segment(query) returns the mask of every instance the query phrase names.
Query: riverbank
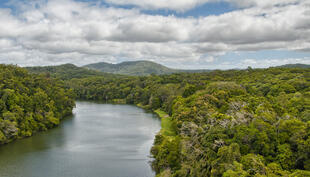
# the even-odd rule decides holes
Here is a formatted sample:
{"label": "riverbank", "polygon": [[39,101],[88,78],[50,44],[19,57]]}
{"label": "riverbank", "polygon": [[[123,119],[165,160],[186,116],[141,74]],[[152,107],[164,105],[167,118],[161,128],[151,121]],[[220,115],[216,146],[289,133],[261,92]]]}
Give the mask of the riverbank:
{"label": "riverbank", "polygon": [[56,79],[49,78],[42,75],[29,74],[25,69],[10,65],[0,65],[0,146],[3,144],[7,144],[19,139],[32,136],[36,134],[58,126],[61,120],[68,115],[71,114],[75,105],[74,98],[74,94],[72,90],[65,87],[64,83]]}
{"label": "riverbank", "polygon": [[[170,176],[171,174],[170,169],[162,168],[168,165],[170,165],[171,168],[175,168],[179,163],[179,157],[180,153],[179,149],[180,145],[180,139],[177,135],[173,120],[167,113],[159,109],[158,109],[154,111],[158,116],[161,120],[161,128],[160,132],[156,135],[153,147],[152,146],[151,152],[154,158],[154,160],[152,163],[152,167],[156,172],[156,177],[161,177]],[[161,170],[164,169],[166,170]]]}

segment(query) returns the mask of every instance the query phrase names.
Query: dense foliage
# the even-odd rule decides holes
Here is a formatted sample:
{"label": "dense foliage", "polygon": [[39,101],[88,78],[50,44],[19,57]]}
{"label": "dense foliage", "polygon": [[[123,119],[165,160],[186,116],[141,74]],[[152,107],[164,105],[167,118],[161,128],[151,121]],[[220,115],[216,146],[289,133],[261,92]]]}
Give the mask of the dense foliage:
{"label": "dense foliage", "polygon": [[285,68],[253,69],[244,70],[216,71],[209,73],[190,74],[182,73],[169,75],[141,77],[95,77],[69,80],[67,83],[81,99],[85,99],[109,101],[122,101],[131,104],[136,104],[145,108],[155,110],[161,109],[170,115],[172,123],[169,134],[160,132],[156,137],[152,153],[155,159],[152,165],[159,176],[310,176],[310,69]]}
{"label": "dense foliage", "polygon": [[70,90],[64,89],[64,86],[62,82],[40,75],[36,75],[30,74],[24,69],[13,66],[0,65],[0,144],[7,143],[18,138],[31,136],[37,132],[46,130],[59,124],[60,119],[72,113],[72,110],[75,105],[74,100],[74,93]]}

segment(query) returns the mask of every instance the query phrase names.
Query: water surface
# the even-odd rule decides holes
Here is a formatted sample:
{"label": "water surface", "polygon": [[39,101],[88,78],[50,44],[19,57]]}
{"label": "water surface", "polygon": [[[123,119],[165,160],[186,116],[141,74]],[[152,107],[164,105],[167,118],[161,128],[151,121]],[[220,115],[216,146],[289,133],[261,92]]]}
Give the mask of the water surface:
{"label": "water surface", "polygon": [[4,146],[0,146],[0,176],[3,177],[148,177],[155,176],[149,165],[150,158],[149,152],[153,142],[155,134],[160,130],[160,121],[155,115],[148,113],[141,109],[130,105],[120,105],[102,104],[87,102],[78,102],[73,117],[64,120],[59,127],[37,134],[32,137],[16,141]]}

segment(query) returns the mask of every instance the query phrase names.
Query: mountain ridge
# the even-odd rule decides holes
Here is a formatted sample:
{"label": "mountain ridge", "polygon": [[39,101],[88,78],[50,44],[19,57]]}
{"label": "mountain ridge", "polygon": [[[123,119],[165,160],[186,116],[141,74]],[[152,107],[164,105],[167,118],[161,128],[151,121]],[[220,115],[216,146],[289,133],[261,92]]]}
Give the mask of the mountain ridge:
{"label": "mountain ridge", "polygon": [[127,61],[115,64],[114,64],[103,62],[96,63],[85,65],[82,67],[86,68],[103,72],[116,74],[129,75],[144,75],[157,74],[155,75],[170,74],[180,72],[181,72],[181,70],[173,69],[157,63],[149,61],[143,60],[139,60],[141,61]]}
{"label": "mountain ridge", "polygon": [[310,68],[310,65],[308,64],[296,63],[294,64],[287,64],[279,66],[276,67],[285,68]]}
{"label": "mountain ridge", "polygon": [[[54,66],[42,66],[24,67],[31,72],[39,74],[46,73],[50,74],[54,77],[58,77],[62,79],[82,78],[93,76],[121,75],[138,76],[145,76],[153,74],[158,75],[170,74],[177,73],[193,73],[210,72],[214,70],[203,69],[191,70],[173,69],[157,63],[149,61],[142,60],[140,61],[127,61],[116,64],[113,64],[105,62],[94,63],[86,65],[80,67],[70,63]],[[298,64],[288,64],[274,67],[278,68],[310,68],[310,65],[297,63]]]}
{"label": "mountain ridge", "polygon": [[94,76],[102,76],[111,75],[111,74],[93,70],[81,67],[79,67],[73,64],[68,63],[66,64],[59,65],[53,66],[41,66],[25,67],[30,73],[41,74],[48,74],[54,77],[62,79],[82,78]]}

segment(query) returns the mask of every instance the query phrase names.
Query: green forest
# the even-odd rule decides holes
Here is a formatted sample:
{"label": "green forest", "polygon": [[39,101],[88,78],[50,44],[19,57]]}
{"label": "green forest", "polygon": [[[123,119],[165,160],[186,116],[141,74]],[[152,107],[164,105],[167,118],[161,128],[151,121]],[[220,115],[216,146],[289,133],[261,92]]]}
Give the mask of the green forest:
{"label": "green forest", "polygon": [[280,68],[233,70],[222,71],[218,70],[202,73],[178,73],[166,75],[132,76],[93,73],[94,71],[79,68],[63,69],[42,69],[27,68],[32,72],[41,74],[29,74],[26,70],[12,66],[1,66],[1,92],[0,111],[2,116],[0,120],[0,142],[4,143],[20,137],[30,136],[36,132],[48,129],[58,124],[61,118],[71,113],[74,106],[73,98],[83,100],[95,100],[110,103],[116,103],[133,104],[156,113],[162,118],[162,129],[156,136],[151,152],[154,158],[152,166],[158,176],[190,177],[197,176],[229,177],[250,176],[262,177],[267,176],[296,176],[301,177],[310,176],[310,68]]}
{"label": "green forest", "polygon": [[27,70],[11,65],[0,65],[0,144],[4,144],[20,138],[31,136],[36,133],[42,131],[52,128],[58,125],[61,119],[73,113],[72,110],[75,105],[74,99],[75,97],[73,91],[64,87],[64,83],[61,81],[41,75],[29,74]]}
{"label": "green forest", "polygon": [[66,81],[67,86],[73,89],[79,99],[98,100],[109,102],[134,104],[147,109],[156,111],[163,119],[162,130],[156,137],[153,147],[151,151],[155,159],[152,165],[158,176],[225,176],[229,177],[238,176],[310,176],[310,69],[286,68],[252,69],[243,70],[215,71],[208,73],[182,73],[158,76],[154,75],[138,77],[129,76],[101,77],[95,77],[78,79],[74,78]]}

